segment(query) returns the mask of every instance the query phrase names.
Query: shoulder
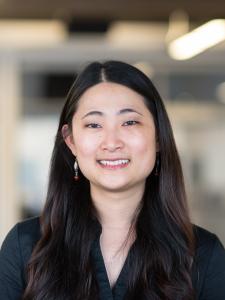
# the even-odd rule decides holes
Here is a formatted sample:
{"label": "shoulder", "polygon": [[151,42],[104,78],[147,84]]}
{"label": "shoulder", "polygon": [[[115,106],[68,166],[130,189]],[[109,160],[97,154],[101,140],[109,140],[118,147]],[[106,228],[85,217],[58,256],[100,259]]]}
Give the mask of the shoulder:
{"label": "shoulder", "polygon": [[33,248],[40,238],[41,237],[40,222],[40,218],[38,217],[32,217],[34,218],[30,218],[18,223],[15,227],[17,227],[17,230],[18,238],[22,252],[22,253],[24,261],[25,263],[29,257],[30,256],[33,249]]}
{"label": "shoulder", "polygon": [[[40,238],[41,237],[40,222],[40,218],[38,217],[34,217],[25,220],[18,223],[12,228],[11,232],[12,238],[16,233],[17,237],[21,255],[21,257],[24,267],[27,263],[31,255],[33,249],[36,244]],[[13,234],[14,230],[16,232]],[[10,237],[10,232],[9,235]]]}
{"label": "shoulder", "polygon": [[6,236],[5,240],[3,242],[1,250],[7,247],[14,246],[12,245],[18,244],[17,246],[21,248],[31,246],[31,247],[40,239],[41,235],[40,228],[40,224],[39,217],[33,217],[17,223],[17,224],[12,227],[12,228]]}
{"label": "shoulder", "polygon": [[199,296],[199,299],[225,299],[225,284],[224,286],[225,278],[225,251],[223,246],[221,242],[217,236],[209,231],[198,226],[194,225],[194,233],[196,240],[196,250],[194,259],[193,270],[193,281]]}
{"label": "shoulder", "polygon": [[18,231],[18,237],[21,238],[26,239],[24,240],[29,239],[31,243],[37,241],[37,239],[39,239],[41,234],[40,231],[40,219],[37,215],[36,217],[30,218],[20,222],[15,225],[13,229]]}
{"label": "shoulder", "polygon": [[2,249],[6,245],[11,246],[16,243],[18,243],[18,246],[21,248],[22,252],[27,248],[33,247],[40,238],[41,236],[40,225],[40,221],[39,217],[33,217],[17,223],[9,232],[3,242]]}
{"label": "shoulder", "polygon": [[195,225],[194,224],[193,229],[195,238],[196,246],[196,254],[195,252],[196,258],[202,258],[202,255],[206,255],[206,256],[212,252],[214,250],[212,249],[217,250],[218,243],[219,245],[220,243],[219,238],[213,233],[199,226]]}
{"label": "shoulder", "polygon": [[217,238],[215,234],[199,226],[195,225],[193,225],[193,229],[197,244],[196,244],[198,248],[199,248],[206,245],[206,244],[210,244],[214,242]]}
{"label": "shoulder", "polygon": [[210,263],[210,257],[211,259],[216,255],[217,257],[218,255],[221,260],[221,264],[224,260],[225,258],[225,251],[223,246],[220,240],[217,236],[217,235],[205,229],[198,226],[194,225],[194,232],[196,243],[195,261],[197,262],[199,266],[203,266],[199,263],[204,262],[204,266],[208,264],[206,262]]}
{"label": "shoulder", "polygon": [[41,236],[40,230],[40,226],[39,217],[33,217],[17,223],[12,228],[6,236],[1,248],[0,257],[1,260],[5,259],[5,260],[12,264],[16,264],[17,267],[21,266],[22,267],[26,265],[29,259],[32,252],[33,248]]}
{"label": "shoulder", "polygon": [[40,223],[40,219],[37,215],[37,217],[30,218],[20,222],[13,226],[11,230],[10,230],[2,244],[1,251],[7,250],[7,251],[17,246],[21,253],[23,259],[27,258],[26,257],[27,252],[30,252],[41,236]]}
{"label": "shoulder", "polygon": [[18,223],[10,230],[3,242],[0,252],[0,299],[6,299],[6,294],[14,299],[20,296],[24,288],[26,280],[25,277],[25,269],[31,255],[33,248],[41,236],[40,231],[40,226],[39,217],[34,217]]}

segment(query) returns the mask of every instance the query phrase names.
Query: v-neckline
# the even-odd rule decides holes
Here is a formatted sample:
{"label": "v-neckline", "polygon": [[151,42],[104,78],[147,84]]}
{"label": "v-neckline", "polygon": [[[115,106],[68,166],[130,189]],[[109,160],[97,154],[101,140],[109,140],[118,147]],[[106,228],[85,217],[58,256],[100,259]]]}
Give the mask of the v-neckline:
{"label": "v-neckline", "polygon": [[127,267],[130,252],[133,245],[133,243],[131,246],[128,253],[121,270],[113,287],[111,288],[106,268],[105,264],[100,245],[100,235],[95,241],[93,246],[93,252],[94,264],[96,273],[96,277],[98,282],[100,295],[100,300],[122,300],[125,294],[127,287],[126,279]]}

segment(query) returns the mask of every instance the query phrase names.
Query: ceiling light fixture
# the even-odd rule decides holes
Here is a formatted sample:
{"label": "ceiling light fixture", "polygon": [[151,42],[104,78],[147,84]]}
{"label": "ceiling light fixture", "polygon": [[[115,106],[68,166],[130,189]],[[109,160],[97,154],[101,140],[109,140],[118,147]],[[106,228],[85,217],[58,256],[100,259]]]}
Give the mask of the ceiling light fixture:
{"label": "ceiling light fixture", "polygon": [[214,46],[224,40],[225,40],[225,19],[217,19],[210,21],[190,32],[178,38],[170,43],[168,47],[168,51],[170,55],[173,59],[180,60],[184,60],[189,59],[204,51],[209,48]]}

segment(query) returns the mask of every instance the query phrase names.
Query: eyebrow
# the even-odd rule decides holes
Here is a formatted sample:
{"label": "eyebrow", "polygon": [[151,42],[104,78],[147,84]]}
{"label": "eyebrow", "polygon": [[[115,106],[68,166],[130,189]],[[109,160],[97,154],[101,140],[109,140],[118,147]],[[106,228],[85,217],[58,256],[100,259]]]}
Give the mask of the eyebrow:
{"label": "eyebrow", "polygon": [[[142,115],[142,114],[135,110],[130,108],[127,108],[123,109],[117,112],[116,115],[119,115],[127,113],[134,112],[140,115]],[[89,112],[82,117],[82,119],[83,119],[88,116],[93,115],[97,115],[102,116],[106,115],[102,112],[100,111],[91,111]]]}

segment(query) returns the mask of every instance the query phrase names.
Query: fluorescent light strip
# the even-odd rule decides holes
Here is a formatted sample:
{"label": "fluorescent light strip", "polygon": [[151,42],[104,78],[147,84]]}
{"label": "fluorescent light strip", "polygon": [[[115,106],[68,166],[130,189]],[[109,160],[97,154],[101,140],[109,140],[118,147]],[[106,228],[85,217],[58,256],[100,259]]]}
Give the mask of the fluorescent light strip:
{"label": "fluorescent light strip", "polygon": [[217,19],[208,22],[189,33],[177,39],[170,43],[168,47],[168,51],[171,57],[177,60],[182,60],[189,59],[193,57],[211,47],[214,46],[224,40],[225,40],[225,19]]}

